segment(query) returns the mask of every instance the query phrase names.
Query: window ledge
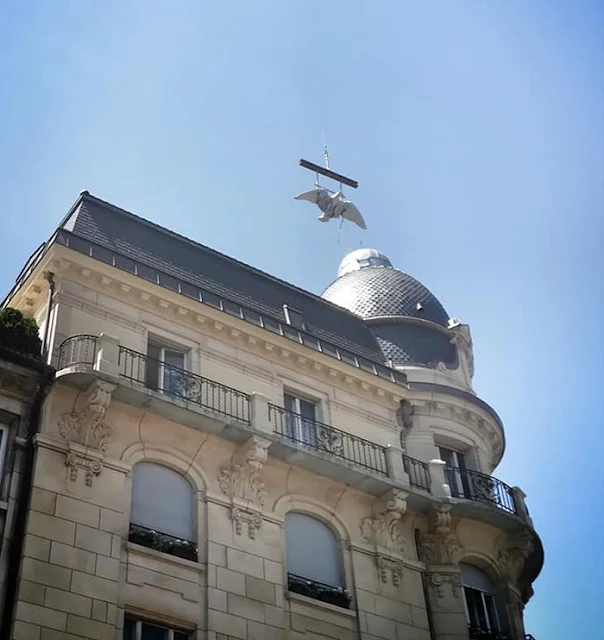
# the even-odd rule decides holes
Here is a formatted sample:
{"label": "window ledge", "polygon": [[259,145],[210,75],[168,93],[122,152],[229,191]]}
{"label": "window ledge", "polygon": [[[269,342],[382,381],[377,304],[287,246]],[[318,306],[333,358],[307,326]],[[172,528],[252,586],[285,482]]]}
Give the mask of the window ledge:
{"label": "window ledge", "polygon": [[128,541],[126,544],[127,551],[135,552],[142,555],[146,555],[157,559],[162,562],[178,565],[198,571],[202,571],[203,567],[199,562],[195,562],[167,553],[163,552],[141,545]]}
{"label": "window ledge", "polygon": [[346,609],[317,599],[312,598],[287,590],[285,592],[287,598],[291,601],[295,601],[327,610],[334,613],[340,614],[347,617],[356,618],[357,614],[355,608]]}

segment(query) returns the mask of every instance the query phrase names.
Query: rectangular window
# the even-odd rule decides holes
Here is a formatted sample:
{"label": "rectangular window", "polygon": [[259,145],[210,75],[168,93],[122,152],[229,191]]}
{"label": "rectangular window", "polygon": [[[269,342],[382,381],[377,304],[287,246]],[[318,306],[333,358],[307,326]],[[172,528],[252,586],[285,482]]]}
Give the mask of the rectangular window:
{"label": "rectangular window", "polygon": [[494,595],[469,587],[464,587],[464,594],[467,612],[468,625],[473,629],[483,631],[500,631],[499,624],[496,608]]}
{"label": "rectangular window", "polygon": [[439,446],[438,447],[441,459],[445,462],[445,477],[451,489],[452,496],[459,498],[471,498],[471,492],[466,463],[465,454],[455,450]]}
{"label": "rectangular window", "polygon": [[126,616],[124,620],[124,629],[123,640],[190,640],[191,634],[187,631],[175,629],[136,619]]}
{"label": "rectangular window", "polygon": [[317,426],[316,407],[317,402],[288,393],[284,393],[284,406],[286,410],[286,433],[287,437],[295,442],[312,446],[316,446],[316,430]]}
{"label": "rectangular window", "polygon": [[288,307],[288,305],[283,305],[284,314],[287,324],[293,327],[301,330],[305,329],[304,321],[304,317],[302,313],[292,308]]}
{"label": "rectangular window", "polygon": [[164,394],[177,397],[186,398],[187,384],[187,375],[185,369],[185,350],[163,345],[158,342],[150,340],[148,344],[146,374],[146,386],[151,389],[162,391]]}

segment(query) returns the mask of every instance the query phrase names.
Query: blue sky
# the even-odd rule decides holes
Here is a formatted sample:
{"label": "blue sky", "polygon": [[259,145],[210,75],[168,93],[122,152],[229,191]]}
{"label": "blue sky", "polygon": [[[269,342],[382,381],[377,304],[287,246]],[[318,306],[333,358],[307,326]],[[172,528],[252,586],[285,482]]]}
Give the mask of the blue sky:
{"label": "blue sky", "polygon": [[[602,314],[604,310],[604,4],[582,0],[397,1],[376,3],[247,1],[243,2],[4,0],[0,9],[0,205],[3,245],[0,255],[0,292],[6,292],[29,253],[49,235],[81,188],[317,293],[334,278],[341,256],[362,244],[384,251],[397,266],[419,278],[440,298],[450,314],[472,325],[477,363],[476,391],[499,411],[507,428],[507,454],[495,475],[526,490],[532,516],[545,545],[546,564],[527,610],[527,628],[539,640],[596,639],[601,631],[604,419],[600,374],[604,361]],[[296,166],[300,156],[321,162],[323,131],[329,144],[332,167],[357,178],[362,186],[353,194],[370,227],[365,233],[345,224],[338,242],[337,225],[320,225],[311,206],[293,201],[292,195],[311,186],[313,177]]]}

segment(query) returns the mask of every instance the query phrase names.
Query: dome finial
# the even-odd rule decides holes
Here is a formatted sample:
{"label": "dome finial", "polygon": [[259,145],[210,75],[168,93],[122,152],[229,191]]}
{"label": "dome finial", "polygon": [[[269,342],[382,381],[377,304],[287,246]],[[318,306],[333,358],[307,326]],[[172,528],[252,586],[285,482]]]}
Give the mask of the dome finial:
{"label": "dome finial", "polygon": [[344,257],[341,262],[338,271],[338,278],[350,272],[362,269],[366,267],[372,267],[379,266],[392,268],[392,264],[386,255],[374,249],[366,248],[362,248],[351,252]]}

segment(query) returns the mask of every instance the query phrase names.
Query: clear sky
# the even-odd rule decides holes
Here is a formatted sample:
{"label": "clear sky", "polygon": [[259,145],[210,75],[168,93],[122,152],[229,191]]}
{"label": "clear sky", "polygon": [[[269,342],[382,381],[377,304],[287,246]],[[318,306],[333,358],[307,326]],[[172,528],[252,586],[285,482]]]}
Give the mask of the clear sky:
{"label": "clear sky", "polygon": [[[545,547],[546,564],[527,610],[527,628],[538,640],[601,639],[604,559],[604,396],[601,374],[604,363],[604,255],[604,4],[595,0],[426,0],[377,2],[246,0],[228,2],[128,0],[103,1],[5,0],[0,5],[0,213],[1,217],[0,294],[5,294],[28,255],[52,230],[82,189],[319,294],[334,277],[342,255],[362,244],[383,250],[397,266],[419,278],[439,297],[450,314],[472,325],[477,367],[475,390],[499,412],[506,426],[507,452],[495,475],[526,490],[529,507]],[[370,227],[366,233],[345,224],[338,243],[337,224],[321,225],[310,205],[293,201],[292,195],[311,186],[314,177],[296,166],[300,156],[321,162],[323,131],[329,145],[332,167],[357,178],[362,186],[353,194]]]}

